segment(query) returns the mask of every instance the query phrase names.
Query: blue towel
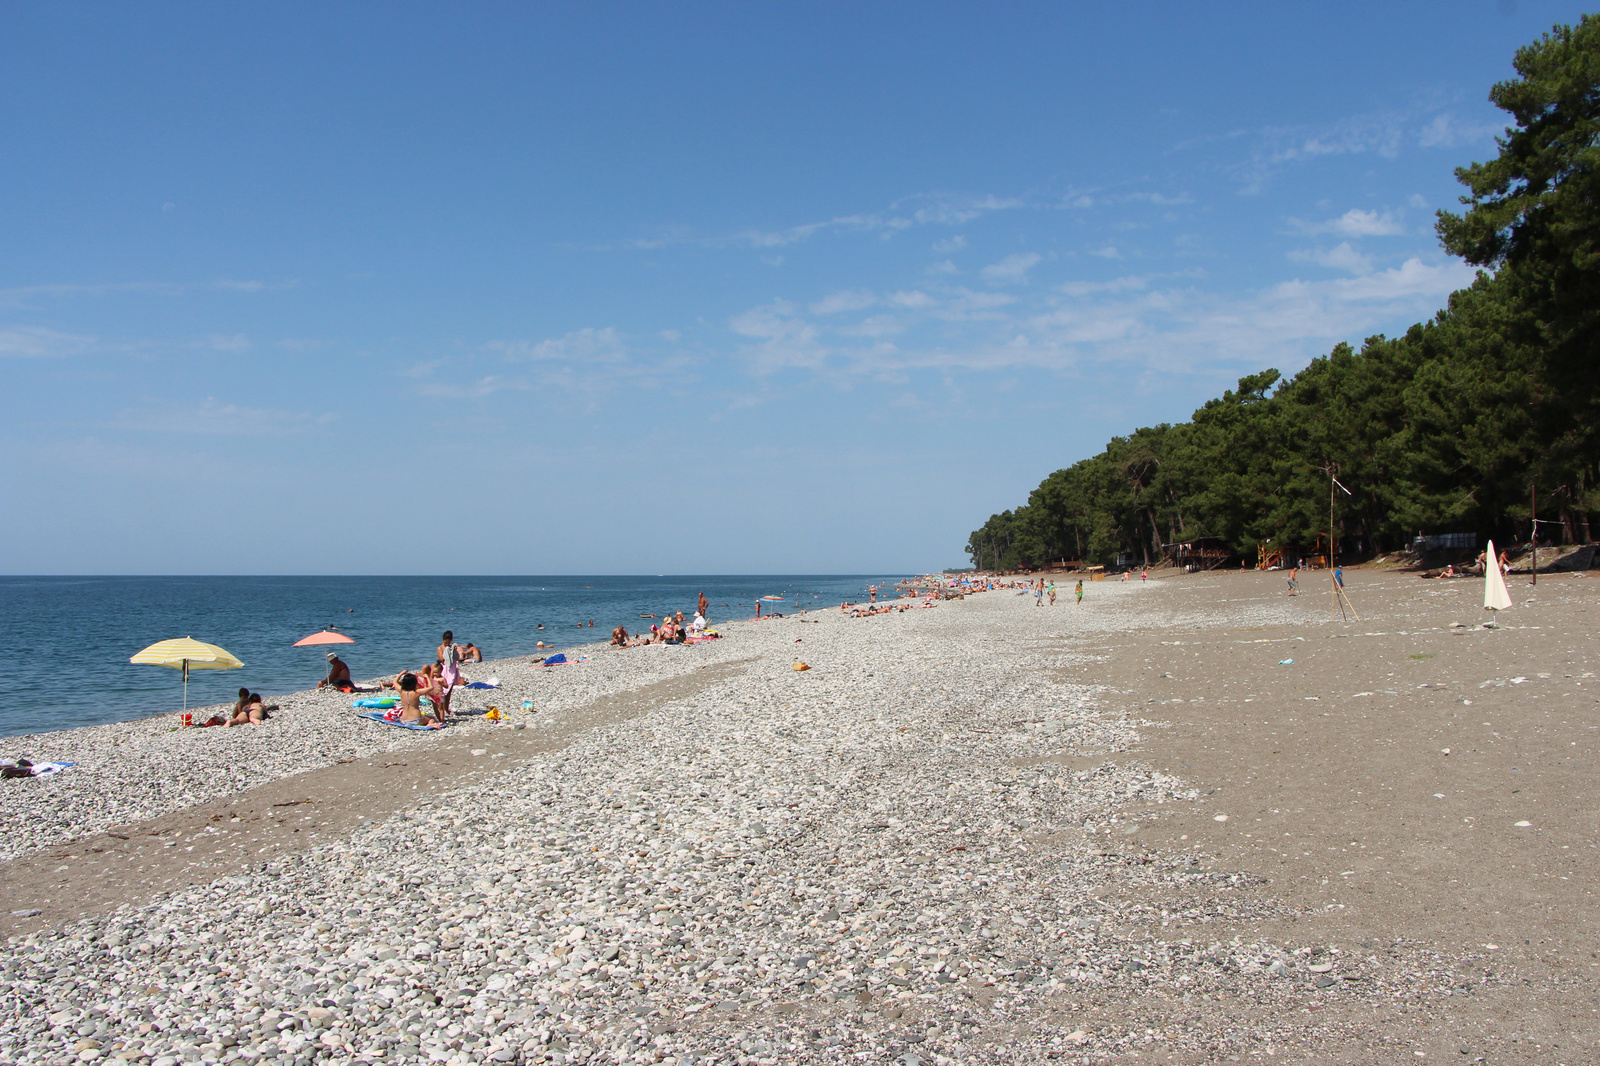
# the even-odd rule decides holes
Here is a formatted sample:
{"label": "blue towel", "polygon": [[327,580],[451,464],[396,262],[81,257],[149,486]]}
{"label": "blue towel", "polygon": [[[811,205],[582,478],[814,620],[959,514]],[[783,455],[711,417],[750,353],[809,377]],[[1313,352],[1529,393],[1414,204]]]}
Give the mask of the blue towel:
{"label": "blue towel", "polygon": [[549,657],[544,660],[544,665],[554,665],[565,664],[569,661],[563,653],[558,653]]}
{"label": "blue towel", "polygon": [[464,687],[472,689],[494,689],[499,687],[480,681],[470,683]]}

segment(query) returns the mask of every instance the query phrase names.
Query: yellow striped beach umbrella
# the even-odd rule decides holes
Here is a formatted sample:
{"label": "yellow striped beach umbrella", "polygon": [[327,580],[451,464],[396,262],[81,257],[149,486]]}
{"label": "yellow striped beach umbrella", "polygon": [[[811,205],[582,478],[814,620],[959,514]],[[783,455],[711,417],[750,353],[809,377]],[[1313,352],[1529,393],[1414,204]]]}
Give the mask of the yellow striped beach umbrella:
{"label": "yellow striped beach umbrella", "polygon": [[152,645],[132,656],[129,661],[134,664],[156,665],[182,670],[184,689],[184,711],[187,711],[187,686],[190,669],[221,670],[241,668],[244,664],[224,648],[185,637],[165,640]]}

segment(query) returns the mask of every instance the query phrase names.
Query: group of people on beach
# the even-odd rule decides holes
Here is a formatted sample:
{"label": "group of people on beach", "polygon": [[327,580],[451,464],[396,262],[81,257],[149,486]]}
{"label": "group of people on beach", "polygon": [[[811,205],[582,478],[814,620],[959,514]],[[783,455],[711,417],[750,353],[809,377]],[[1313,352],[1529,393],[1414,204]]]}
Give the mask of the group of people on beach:
{"label": "group of people on beach", "polygon": [[620,625],[612,631],[610,645],[620,647],[636,647],[657,644],[669,644],[678,645],[703,636],[707,629],[707,623],[703,614],[698,611],[686,625],[682,610],[665,616],[660,623],[651,623],[649,630],[630,635],[625,627]]}
{"label": "group of people on beach", "polygon": [[[472,644],[458,645],[454,642],[453,631],[443,632],[434,661],[416,670],[402,670],[392,681],[384,683],[382,687],[394,689],[399,698],[399,704],[384,715],[387,720],[436,729],[443,728],[449,719],[451,697],[455,688],[471,683],[460,673],[463,662],[483,662],[482,650]],[[421,701],[426,697],[431,707],[424,708]]]}
{"label": "group of people on beach", "polygon": [[611,633],[610,646],[628,648],[652,645],[680,645],[690,642],[696,642],[707,635],[710,603],[705,594],[700,592],[693,617],[686,624],[684,612],[680,610],[665,614],[659,623],[652,622],[648,630],[630,634],[624,625],[618,625]]}
{"label": "group of people on beach", "polygon": [[[1057,588],[1053,579],[1047,582],[1045,578],[1040,577],[1029,586],[1034,596],[1036,607],[1043,606],[1047,601],[1049,606],[1055,606],[1057,597]],[[1075,592],[1077,602],[1081,604],[1084,593],[1083,582],[1080,578],[1076,583]]]}

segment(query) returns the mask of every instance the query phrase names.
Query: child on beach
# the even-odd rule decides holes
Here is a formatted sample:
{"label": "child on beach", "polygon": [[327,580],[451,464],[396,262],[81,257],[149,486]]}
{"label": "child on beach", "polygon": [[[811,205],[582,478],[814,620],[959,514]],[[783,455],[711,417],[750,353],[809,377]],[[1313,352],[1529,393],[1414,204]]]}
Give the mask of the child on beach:
{"label": "child on beach", "polygon": [[1299,567],[1293,567],[1290,572],[1287,581],[1289,590],[1288,595],[1293,596],[1297,594],[1298,587],[1297,578]]}
{"label": "child on beach", "polygon": [[1053,580],[1047,585],[1047,593],[1049,605],[1053,607],[1055,604],[1057,596],[1057,590]]}
{"label": "child on beach", "polygon": [[1081,605],[1084,593],[1083,581],[1079,579],[1076,584],[1075,590],[1077,603]]}

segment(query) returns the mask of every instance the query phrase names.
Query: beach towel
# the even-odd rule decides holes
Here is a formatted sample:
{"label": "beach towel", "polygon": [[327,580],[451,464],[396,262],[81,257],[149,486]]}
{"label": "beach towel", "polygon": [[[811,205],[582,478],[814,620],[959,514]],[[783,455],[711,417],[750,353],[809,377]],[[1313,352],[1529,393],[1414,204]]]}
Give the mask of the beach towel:
{"label": "beach towel", "polygon": [[400,701],[398,697],[374,697],[354,700],[352,706],[357,709],[375,709],[386,710],[398,706]]}
{"label": "beach towel", "polygon": [[0,760],[0,768],[4,768],[6,777],[48,777],[76,764],[70,762],[58,763],[30,763],[27,759],[10,760]]}
{"label": "beach towel", "polygon": [[430,727],[415,723],[410,723],[388,719],[383,713],[375,711],[361,714],[360,717],[382,724],[391,725],[400,728],[428,732],[433,731]]}
{"label": "beach towel", "polygon": [[465,687],[471,689],[495,689],[499,687],[497,683],[493,683],[480,681],[469,682]]}
{"label": "beach towel", "polygon": [[565,664],[569,662],[567,658],[563,653],[559,653],[548,657],[544,661],[544,666]]}

